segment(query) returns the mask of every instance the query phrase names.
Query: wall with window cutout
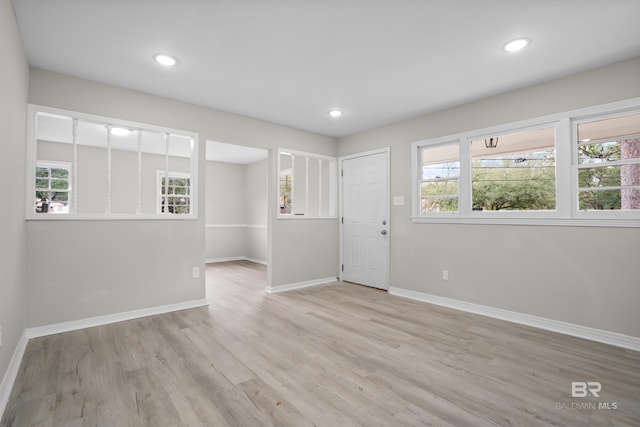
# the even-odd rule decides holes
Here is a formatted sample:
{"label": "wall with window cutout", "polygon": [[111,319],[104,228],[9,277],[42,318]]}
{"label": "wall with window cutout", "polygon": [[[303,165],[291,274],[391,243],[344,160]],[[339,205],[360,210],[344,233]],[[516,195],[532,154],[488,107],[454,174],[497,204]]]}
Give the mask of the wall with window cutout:
{"label": "wall with window cutout", "polygon": [[[82,221],[29,221],[27,239],[29,265],[28,282],[30,287],[29,326],[37,326],[205,298],[204,274],[197,279],[191,277],[192,267],[205,268],[205,185],[199,185],[198,219],[173,221],[158,220]],[[199,133],[199,183],[205,182],[205,141],[210,140],[269,149],[283,146],[335,156],[336,139],[249,118],[38,69],[30,69],[29,102],[58,108]],[[336,275],[338,244],[337,221],[306,222],[294,228],[294,224],[280,224],[273,228],[269,246],[278,262],[269,263],[269,280],[272,285],[293,283]],[[325,241],[320,246],[309,246],[308,241]],[[302,240],[287,239],[293,233]],[[276,194],[275,188],[270,187],[270,194]],[[332,248],[331,252],[324,251],[327,246]]]}

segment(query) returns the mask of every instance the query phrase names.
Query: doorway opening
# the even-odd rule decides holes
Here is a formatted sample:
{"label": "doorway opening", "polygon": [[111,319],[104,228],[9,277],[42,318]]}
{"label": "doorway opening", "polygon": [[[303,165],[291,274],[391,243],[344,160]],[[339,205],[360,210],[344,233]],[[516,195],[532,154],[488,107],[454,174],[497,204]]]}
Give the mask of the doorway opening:
{"label": "doorway opening", "polygon": [[213,141],[206,141],[205,202],[205,261],[207,265],[207,295],[208,297],[212,278],[210,273],[223,270],[209,268],[210,264],[231,262],[242,263],[251,263],[266,266],[268,259],[268,200],[269,150]]}

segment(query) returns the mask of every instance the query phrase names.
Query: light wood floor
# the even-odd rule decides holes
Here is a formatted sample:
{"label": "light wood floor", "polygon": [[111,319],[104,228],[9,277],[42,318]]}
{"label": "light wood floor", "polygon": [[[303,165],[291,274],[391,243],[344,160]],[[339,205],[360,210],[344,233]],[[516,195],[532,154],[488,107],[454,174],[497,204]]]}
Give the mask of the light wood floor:
{"label": "light wood floor", "polygon": [[[405,425],[466,426],[544,425],[561,426],[640,425],[640,353],[391,296],[385,292],[352,284],[342,283],[271,295],[265,293],[265,267],[242,262],[207,265],[210,306],[40,338],[30,341],[1,426],[315,426],[401,426]],[[603,385],[599,398],[571,398],[571,381],[598,381]]]}

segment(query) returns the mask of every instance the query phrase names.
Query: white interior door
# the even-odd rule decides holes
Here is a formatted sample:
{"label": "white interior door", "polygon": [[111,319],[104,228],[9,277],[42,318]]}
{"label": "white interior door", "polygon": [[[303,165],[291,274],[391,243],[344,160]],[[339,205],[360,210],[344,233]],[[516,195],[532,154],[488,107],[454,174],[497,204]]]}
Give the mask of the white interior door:
{"label": "white interior door", "polygon": [[342,210],[343,280],[383,289],[388,289],[389,225],[388,152],[387,151],[342,160]]}

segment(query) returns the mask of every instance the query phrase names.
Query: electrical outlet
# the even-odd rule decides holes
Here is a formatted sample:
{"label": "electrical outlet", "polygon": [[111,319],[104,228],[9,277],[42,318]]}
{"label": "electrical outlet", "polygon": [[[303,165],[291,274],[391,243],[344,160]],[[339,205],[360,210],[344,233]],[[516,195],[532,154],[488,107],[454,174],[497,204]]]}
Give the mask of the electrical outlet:
{"label": "electrical outlet", "polygon": [[195,279],[199,278],[200,276],[200,271],[199,267],[193,267],[192,270],[192,278]]}
{"label": "electrical outlet", "polygon": [[448,281],[449,279],[449,274],[448,270],[443,270],[442,273],[442,280]]}

